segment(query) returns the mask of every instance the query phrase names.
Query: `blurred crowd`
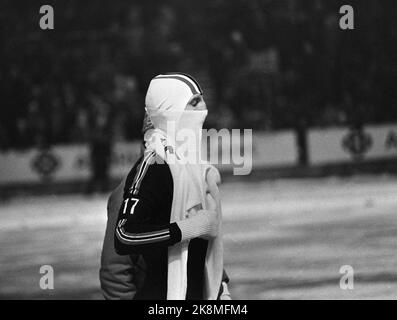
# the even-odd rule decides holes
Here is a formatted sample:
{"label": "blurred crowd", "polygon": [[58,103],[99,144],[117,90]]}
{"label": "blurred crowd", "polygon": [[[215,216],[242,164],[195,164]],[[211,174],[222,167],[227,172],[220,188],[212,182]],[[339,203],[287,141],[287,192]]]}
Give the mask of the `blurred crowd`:
{"label": "blurred crowd", "polygon": [[40,1],[19,2],[4,0],[0,6],[0,34],[2,38],[0,85],[1,94],[0,123],[0,150],[35,147],[44,148],[54,144],[82,143],[87,142],[108,144],[112,141],[139,139],[144,112],[144,96],[149,80],[158,73],[170,71],[190,72],[202,84],[210,113],[205,125],[217,128],[250,128],[258,130],[273,130],[291,128],[301,131],[313,126],[350,125],[372,122],[389,122],[397,120],[397,92],[394,88],[397,78],[396,50],[397,46],[397,3],[391,0],[369,1],[351,0],[351,4],[355,10],[355,30],[342,31],[339,27],[339,1],[317,0],[168,0],[162,1],[148,0],[99,2],[91,0],[47,1],[55,10],[55,30],[42,31],[38,26]]}

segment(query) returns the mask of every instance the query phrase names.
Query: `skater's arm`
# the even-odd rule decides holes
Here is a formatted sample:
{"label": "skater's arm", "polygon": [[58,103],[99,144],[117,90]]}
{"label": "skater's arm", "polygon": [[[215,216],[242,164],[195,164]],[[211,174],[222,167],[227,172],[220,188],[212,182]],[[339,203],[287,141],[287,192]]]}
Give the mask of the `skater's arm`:
{"label": "skater's arm", "polygon": [[181,238],[180,230],[175,223],[169,224],[173,193],[173,186],[172,177],[168,165],[155,163],[155,155],[150,153],[145,155],[128,176],[125,184],[123,200],[120,204],[114,239],[117,253],[122,254],[142,253],[146,250],[156,249],[156,247],[169,246],[179,242]]}
{"label": "skater's arm", "polygon": [[169,223],[173,196],[173,183],[171,174],[167,164],[150,163],[150,157],[146,157],[146,162],[136,168],[134,175],[131,179],[127,179],[125,187],[123,201],[120,205],[114,240],[117,253],[122,255],[131,254],[137,254],[160,247],[170,246],[181,241],[186,241],[198,237],[204,236],[209,237],[214,236],[217,230],[215,217],[216,213],[210,210],[200,210],[191,218],[175,223]]}
{"label": "skater's arm", "polygon": [[[115,246],[118,253],[123,254],[140,253],[145,250],[149,250],[161,246],[170,246],[181,241],[185,241],[200,237],[206,237],[208,238],[216,236],[217,230],[216,212],[212,211],[202,210],[198,211],[193,217],[175,223],[161,224],[157,224],[151,221],[150,217],[156,214],[160,215],[161,213],[153,211],[147,200],[140,198],[128,198],[125,200],[126,213],[122,210],[115,232]],[[134,207],[133,214],[126,214],[131,210],[128,204],[130,201]]]}

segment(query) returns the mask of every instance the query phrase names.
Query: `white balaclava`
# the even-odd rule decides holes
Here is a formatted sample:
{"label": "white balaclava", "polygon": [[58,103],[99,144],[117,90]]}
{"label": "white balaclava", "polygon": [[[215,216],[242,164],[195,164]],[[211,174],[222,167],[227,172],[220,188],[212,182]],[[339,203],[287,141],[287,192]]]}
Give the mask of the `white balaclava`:
{"label": "white balaclava", "polygon": [[146,110],[155,129],[161,130],[176,147],[188,152],[188,156],[196,156],[200,150],[201,146],[202,127],[208,112],[207,110],[185,110],[186,106],[194,94],[202,94],[202,90],[196,81],[189,75],[177,73],[172,73],[168,74],[162,74],[155,77],[150,82],[145,101]]}

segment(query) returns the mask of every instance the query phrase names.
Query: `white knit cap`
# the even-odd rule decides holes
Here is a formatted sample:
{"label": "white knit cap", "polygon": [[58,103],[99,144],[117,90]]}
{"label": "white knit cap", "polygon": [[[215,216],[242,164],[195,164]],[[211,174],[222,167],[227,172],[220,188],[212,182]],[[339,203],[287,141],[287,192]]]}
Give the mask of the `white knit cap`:
{"label": "white knit cap", "polygon": [[171,73],[167,74],[162,74],[155,77],[151,80],[146,96],[145,102],[146,108],[150,116],[151,111],[163,111],[167,110],[172,111],[183,111],[193,95],[198,94],[202,94],[202,91],[196,80],[192,77],[188,75],[180,73]]}
{"label": "white knit cap", "polygon": [[[176,73],[159,75],[152,79],[148,89],[145,101],[147,114],[152,122],[155,130],[159,130],[168,137],[168,142],[172,144],[187,157],[191,159],[198,159],[201,147],[202,129],[203,124],[208,112],[207,110],[185,110],[188,103],[193,96],[197,94],[202,94],[202,90],[196,81],[191,77],[185,74]],[[148,132],[145,136],[145,141],[150,139],[152,133]]]}
{"label": "white knit cap", "polygon": [[196,127],[205,118],[207,111],[190,111],[184,110],[192,97],[197,94],[202,94],[202,90],[194,78],[186,74],[178,73],[170,73],[156,76],[151,81],[148,88],[145,101],[146,110],[152,122],[154,127],[172,135],[175,133],[167,131],[167,125],[173,122],[177,131],[182,128],[191,125],[190,117],[193,122],[198,117]]}

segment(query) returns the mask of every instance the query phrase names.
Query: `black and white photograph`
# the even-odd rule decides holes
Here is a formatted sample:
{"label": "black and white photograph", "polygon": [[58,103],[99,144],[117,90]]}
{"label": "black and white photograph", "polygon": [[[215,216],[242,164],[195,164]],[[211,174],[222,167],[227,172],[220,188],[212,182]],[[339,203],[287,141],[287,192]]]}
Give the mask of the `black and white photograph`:
{"label": "black and white photograph", "polygon": [[[145,308],[145,315],[167,319],[182,318],[188,312],[202,315],[246,315],[248,311],[242,300],[396,300],[397,292],[397,2],[392,0],[96,0],[1,0],[0,11],[0,300],[138,300],[161,301]],[[203,308],[184,309],[173,305],[172,300],[207,301]]]}

